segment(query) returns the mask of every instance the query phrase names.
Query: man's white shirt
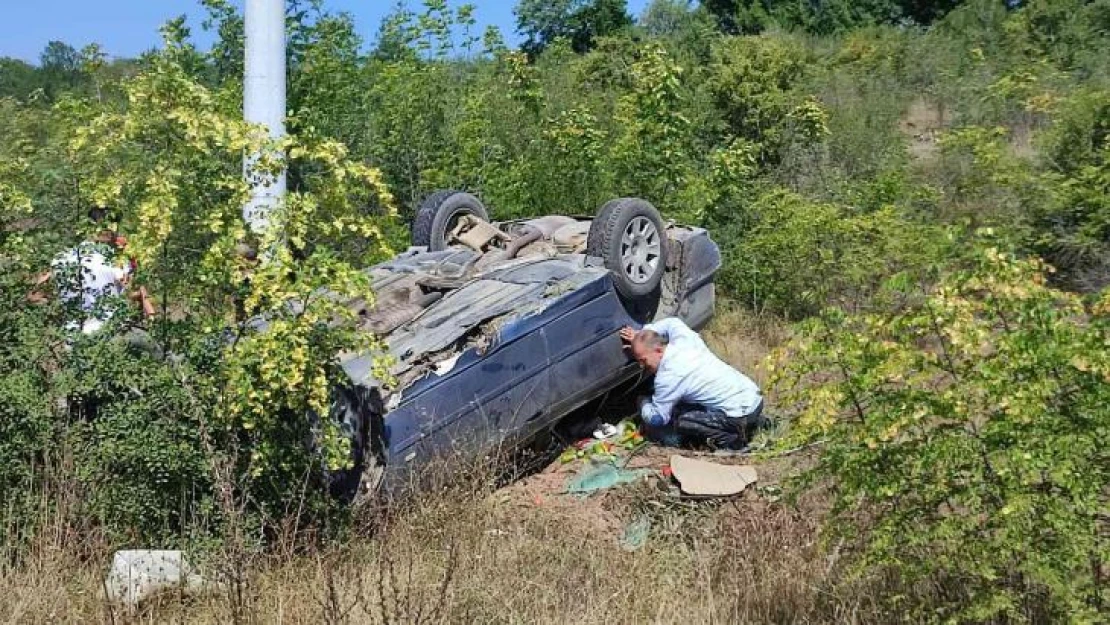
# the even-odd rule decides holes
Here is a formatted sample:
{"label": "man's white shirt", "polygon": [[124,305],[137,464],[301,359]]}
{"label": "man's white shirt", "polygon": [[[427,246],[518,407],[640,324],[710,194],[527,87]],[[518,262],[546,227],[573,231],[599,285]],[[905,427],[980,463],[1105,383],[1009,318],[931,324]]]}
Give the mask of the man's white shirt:
{"label": "man's white shirt", "polygon": [[649,330],[666,337],[668,342],[655,376],[653,397],[641,405],[641,416],[646,423],[657,426],[664,425],[671,421],[672,412],[678,403],[696,404],[708,410],[718,410],[731,417],[743,417],[754,411],[762,400],[762,395],[757,385],[749,378],[722,361],[710,351],[698,334],[678,318],[668,318],[644,326],[643,330]]}
{"label": "man's white shirt", "polygon": [[63,302],[77,306],[84,315],[84,320],[70,320],[65,327],[73,331],[79,330],[86,335],[96,333],[112,315],[112,308],[106,299],[121,296],[124,291],[123,279],[129,274],[127,269],[113,265],[103,246],[87,242],[56,256],[50,264],[59,295]]}

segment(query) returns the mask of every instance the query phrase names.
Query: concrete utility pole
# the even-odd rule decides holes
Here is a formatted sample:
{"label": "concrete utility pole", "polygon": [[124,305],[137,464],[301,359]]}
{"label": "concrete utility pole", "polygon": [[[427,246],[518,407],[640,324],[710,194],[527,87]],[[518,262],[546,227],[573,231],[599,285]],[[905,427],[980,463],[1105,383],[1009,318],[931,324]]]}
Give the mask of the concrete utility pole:
{"label": "concrete utility pole", "polygon": [[[285,135],[284,121],[286,110],[285,0],[245,0],[245,46],[244,117],[247,122],[264,125],[269,131],[271,137],[278,138]],[[248,172],[259,155],[252,154],[245,157],[244,170],[252,187],[251,198],[243,210],[244,218],[254,232],[262,232],[268,224],[270,211],[283,199],[286,189],[285,169],[272,181],[252,179]]]}

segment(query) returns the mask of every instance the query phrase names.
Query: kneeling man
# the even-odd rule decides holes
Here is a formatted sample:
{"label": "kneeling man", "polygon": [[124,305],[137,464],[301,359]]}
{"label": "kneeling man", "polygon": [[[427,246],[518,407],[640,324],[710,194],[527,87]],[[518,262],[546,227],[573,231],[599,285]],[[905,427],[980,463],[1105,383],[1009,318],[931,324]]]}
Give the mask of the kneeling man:
{"label": "kneeling man", "polygon": [[667,444],[707,445],[714,448],[741,449],[747,445],[749,432],[761,421],[763,401],[760,389],[752,380],[725,363],[712,353],[701,338],[680,319],[667,318],[637,330],[629,327],[622,328],[620,334],[632,356],[654,377],[654,392],[651,398],[641,398],[640,413],[647,434]]}

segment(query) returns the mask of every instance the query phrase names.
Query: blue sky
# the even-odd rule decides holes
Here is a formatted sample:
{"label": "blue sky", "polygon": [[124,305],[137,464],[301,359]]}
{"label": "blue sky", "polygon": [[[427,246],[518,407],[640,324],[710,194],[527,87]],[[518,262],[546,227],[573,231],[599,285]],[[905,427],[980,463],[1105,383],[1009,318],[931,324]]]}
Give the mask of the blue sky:
{"label": "blue sky", "polygon": [[[200,21],[205,13],[197,0],[18,0],[4,3],[5,20],[0,21],[0,55],[36,62],[41,51],[50,40],[62,40],[78,49],[89,43],[98,42],[109,55],[127,57],[136,55],[159,44],[158,27],[167,20],[183,14],[188,16],[198,42],[205,46],[212,40],[201,32]],[[346,11],[353,15],[360,33],[368,43],[374,39],[381,20],[396,4],[396,0],[325,0],[325,7],[333,11]],[[512,9],[516,0],[469,0],[477,6],[476,17],[482,30],[488,23],[499,26],[509,43],[518,43]],[[648,0],[629,0],[629,10],[635,16],[641,12]],[[419,8],[420,0],[407,0],[406,4]],[[462,0],[449,0],[450,6],[458,6]]]}

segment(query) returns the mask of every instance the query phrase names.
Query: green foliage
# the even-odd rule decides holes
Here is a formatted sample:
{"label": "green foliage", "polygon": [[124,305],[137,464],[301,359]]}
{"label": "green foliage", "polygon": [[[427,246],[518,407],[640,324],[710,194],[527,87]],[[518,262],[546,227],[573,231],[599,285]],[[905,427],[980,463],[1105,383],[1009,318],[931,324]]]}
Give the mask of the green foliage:
{"label": "green foliage", "polygon": [[610,187],[605,177],[607,170],[607,137],[595,115],[585,109],[569,109],[546,121],[543,138],[546,154],[538,156],[540,162],[551,168],[548,173],[558,185],[567,185],[578,190],[581,195],[580,201],[585,207],[604,202],[603,194]]}
{"label": "green foliage", "polygon": [[718,239],[724,241],[725,266],[718,281],[754,309],[794,318],[807,316],[832,303],[853,308],[867,305],[870,297],[888,277],[899,273],[923,279],[952,255],[951,244],[937,227],[908,220],[889,207],[864,214],[854,214],[835,204],[811,201],[797,194],[781,189],[771,189],[755,197],[714,231]]}
{"label": "green foliage", "polygon": [[1048,199],[1032,209],[1034,231],[1039,232],[1034,241],[1034,248],[1064,273],[1063,280],[1067,285],[1083,290],[1096,290],[1110,281],[1110,90],[1080,91],[1062,102],[1054,124],[1044,138],[1043,150],[1050,168],[1042,176],[1043,184],[1048,190]]}
{"label": "green foliage", "polygon": [[[732,222],[741,222],[736,225],[743,229],[748,204],[755,198],[759,184],[758,145],[738,138],[726,146],[715,149],[709,156],[708,172],[694,178],[683,192],[683,203],[693,219],[712,228],[725,227]],[[739,237],[732,242],[739,243]]]}
{"label": "green foliage", "polygon": [[793,109],[802,102],[805,97],[796,90],[810,61],[805,48],[783,38],[751,37],[722,39],[713,49],[709,85],[717,109],[726,126],[728,134],[764,145],[764,160],[775,160],[778,150],[785,141],[786,124]]}
{"label": "green foliage", "polygon": [[644,10],[637,20],[638,25],[650,36],[661,37],[675,36],[692,20],[694,14],[692,4],[689,0],[653,0]]}
{"label": "green foliage", "polygon": [[876,24],[897,24],[908,22],[926,25],[940,18],[961,4],[961,0],[828,0],[820,2],[800,0],[709,0],[701,4],[705,10],[715,18],[722,31],[731,34],[757,34],[773,25],[789,29],[800,29],[819,34],[828,34]]}
{"label": "green foliage", "polygon": [[318,134],[349,144],[357,140],[361,134],[363,102],[359,83],[361,78],[359,49],[362,43],[349,16],[324,16],[300,28],[304,43],[296,50],[289,87],[290,131],[295,133]]}
{"label": "green foliage", "polygon": [[[402,209],[412,209],[425,194],[447,179],[454,180],[448,186],[465,186],[469,179],[482,179],[484,173],[475,169],[489,169],[486,146],[472,140],[488,141],[479,131],[489,126],[483,94],[467,82],[453,79],[461,75],[448,61],[458,50],[454,41],[461,36],[464,53],[473,54],[479,38],[472,32],[474,20],[467,5],[452,12],[444,3],[428,2],[421,14],[401,10],[383,22],[377,54],[362,68],[361,78],[352,77],[348,87],[365,95],[347,102],[355,106],[352,118],[360,121],[341,124],[356,149],[355,155],[366,157],[379,165],[402,203]],[[331,110],[328,91],[322,89],[318,103],[321,111]],[[455,131],[459,140],[471,140],[466,146],[452,141]],[[471,157],[461,164],[456,157],[464,153]],[[359,80],[369,80],[369,88],[359,88]],[[489,40],[495,47],[498,36]],[[461,182],[453,177],[460,172]]]}
{"label": "green foliage", "polygon": [[723,32],[730,35],[745,34],[756,34],[763,31],[771,22],[771,17],[764,2],[757,0],[707,0],[700,4],[704,11],[713,17],[719,29]]}
{"label": "green foliage", "polygon": [[81,56],[73,47],[60,41],[50,41],[40,55],[40,67],[47,90],[47,95],[54,98],[63,91],[70,90],[78,86],[81,80]]}
{"label": "green foliage", "polygon": [[980,224],[1001,227],[1015,240],[1047,259],[1062,272],[1056,278],[1060,283],[1082,290],[1097,290],[1107,282],[1110,211],[1105,201],[1107,188],[1107,131],[1110,109],[1105,90],[1083,90],[1051,103],[1055,121],[1040,137],[1041,158],[1037,162],[1024,157],[1014,149],[1012,133],[1004,127],[987,128],[974,126],[952,130],[940,138],[943,160],[938,171],[947,194],[940,208],[950,216],[960,216]]}
{"label": "green foliage", "polygon": [[227,0],[200,0],[206,11],[206,17],[201,23],[203,30],[212,31],[218,36],[208,54],[213,79],[216,84],[225,84],[242,76],[244,63],[243,18]]}
{"label": "green foliage", "polygon": [[852,31],[837,39],[832,48],[816,47],[817,64],[806,71],[798,90],[811,93],[810,100],[818,105],[825,121],[823,134],[799,133],[788,126],[777,172],[779,180],[819,197],[834,198],[852,194],[858,183],[896,172],[908,178],[906,138],[902,128],[909,126],[904,120],[921,107],[919,87],[916,83],[912,45],[916,39],[895,28],[878,27]]}
{"label": "green foliage", "polygon": [[74,456],[74,470],[85,495],[82,512],[116,539],[125,542],[140,541],[171,545],[185,528],[213,520],[212,475],[201,436],[205,415],[198,410],[198,397],[192,396],[182,376],[199,378],[201,374],[182,367],[171,367],[127,346],[123,341],[79,341],[67,355],[66,368],[52,381],[53,393],[65,392],[66,412],[49,417],[66,420],[65,446]]}
{"label": "green foliage", "polygon": [[5,57],[0,59],[0,97],[10,97],[25,99],[33,92],[40,87],[41,81],[35,67],[21,60]]}
{"label": "green foliage", "polygon": [[[347,300],[369,294],[368,278],[360,268],[386,254],[381,226],[393,207],[378,171],[349,159],[346,147],[305,132],[273,146],[262,129],[249,126],[195,79],[181,61],[194,59],[191,48],[171,38],[138,76],[122,85],[129,101],[125,111],[67,99],[55,106],[61,157],[26,137],[20,146],[29,158],[11,161],[0,172],[0,194],[4,198],[3,258],[10,272],[3,294],[11,305],[4,328],[27,339],[10,346],[4,370],[17,372],[0,391],[7,407],[21,416],[8,422],[12,433],[4,461],[13,467],[5,487],[27,488],[41,459],[56,449],[72,450],[86,513],[118,538],[164,541],[212,514],[212,467],[232,466],[235,483],[220,487],[242,489],[256,512],[281,513],[298,500],[306,513],[327,509],[325,471],[350,465],[348,443],[334,424],[314,417],[326,413],[340,350],[374,350],[373,337],[355,331]],[[32,279],[61,245],[73,245],[75,216],[89,206],[109,206],[113,225],[129,239],[127,253],[139,266],[134,285],[145,287],[158,302],[158,314],[147,322],[147,348],[136,350],[127,328],[140,321],[132,314],[116,314],[103,332],[61,341],[57,305],[35,310],[23,299]],[[298,168],[299,181],[264,232],[249,234],[240,214],[249,189],[242,175],[243,153],[261,153],[251,174],[272,176],[279,150]],[[34,156],[58,164],[63,179],[80,178],[72,188],[69,234],[36,228],[50,204],[34,205],[38,182],[29,164]],[[258,262],[245,259],[236,249],[245,240],[261,251]],[[59,442],[46,439],[60,424]]]}
{"label": "green foliage", "polygon": [[623,127],[623,132],[616,141],[613,155],[618,176],[629,193],[643,197],[650,197],[662,208],[678,208],[673,195],[676,189],[684,186],[688,173],[689,128],[690,120],[683,114],[681,74],[683,69],[674,63],[662,47],[650,46],[643,50],[640,58],[630,69],[631,89],[618,103],[617,120]]}
{"label": "green foliage", "polygon": [[599,37],[611,36],[632,25],[632,19],[628,14],[625,0],[560,0],[553,2],[549,0],[523,0],[513,9],[517,19],[517,30],[527,38],[521,48],[530,54],[537,54],[559,39],[567,39],[576,52],[585,52],[592,48]]}
{"label": "green foliage", "polygon": [[991,128],[973,126],[951,130],[938,139],[944,158],[944,187],[949,190],[945,208],[956,215],[967,216],[987,224],[1011,223],[1020,218],[1024,211],[1023,201],[1031,194],[1036,195],[1036,189],[1023,189],[1022,184],[1037,185],[1031,173],[1030,163],[1018,157],[1011,151],[1007,142],[1009,131],[1002,126]]}
{"label": "green foliage", "polygon": [[1022,10],[1016,13],[1005,30],[1010,46],[1019,47],[1024,53],[1048,57],[1058,66],[1066,70],[1079,70],[1107,77],[1104,54],[1110,33],[1110,4],[1104,0],[1034,0],[1023,3]]}
{"label": "green foliage", "polygon": [[33,520],[39,504],[35,496],[35,488],[45,482],[45,465],[56,459],[58,430],[51,401],[49,374],[38,365],[50,355],[36,319],[24,315],[22,284],[13,268],[5,263],[5,271],[0,274],[0,289],[3,299],[0,311],[0,329],[7,338],[0,347],[0,369],[4,374],[0,379],[0,460],[0,497],[5,503],[6,513],[15,518],[28,520],[20,532],[7,525],[0,530],[0,540],[12,545],[36,530]]}
{"label": "green foliage", "polygon": [[53,102],[67,95],[76,95],[94,98],[100,101],[117,98],[119,94],[111,89],[117,80],[134,72],[134,61],[127,59],[109,60],[97,44],[90,44],[79,51],[61,41],[51,41],[42,51],[38,67],[14,58],[0,57],[0,98],[9,97],[20,101]]}
{"label": "green foliage", "polygon": [[799,336],[777,356],[778,385],[784,401],[799,408],[788,444],[820,439],[826,443],[812,478],[833,477],[834,520],[829,529],[860,548],[860,565],[893,570],[909,581],[942,580],[951,585],[952,603],[942,606],[918,606],[916,617],[932,620],[983,621],[999,618],[1027,621],[1062,620],[1093,621],[1108,598],[1099,571],[1110,557],[1099,516],[1105,511],[1109,462],[1103,442],[1110,433],[1110,364],[1106,349],[1110,328],[1106,299],[1087,307],[1079,297],[1048,288],[1042,262],[1018,259],[992,247],[980,250],[970,269],[951,273],[933,287],[902,279],[891,282],[891,296],[902,303],[895,311],[850,316],[833,310],[801,327]]}

